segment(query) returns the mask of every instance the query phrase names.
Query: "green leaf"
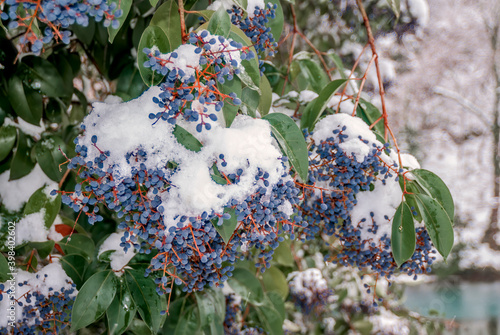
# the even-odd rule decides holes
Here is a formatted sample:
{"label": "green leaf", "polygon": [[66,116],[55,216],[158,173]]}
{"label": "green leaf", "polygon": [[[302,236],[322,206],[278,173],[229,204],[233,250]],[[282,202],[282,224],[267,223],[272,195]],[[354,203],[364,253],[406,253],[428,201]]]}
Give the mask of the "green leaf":
{"label": "green leaf", "polygon": [[[382,113],[372,104],[364,99],[360,98],[358,106],[357,105],[356,115],[362,119],[366,123],[371,126],[372,124],[382,116]],[[385,121],[381,120],[373,127],[373,131],[378,132],[379,137],[384,138],[384,134],[385,130],[384,126],[384,122]],[[386,141],[381,141],[384,142]]]}
{"label": "green leaf", "polygon": [[278,247],[275,249],[273,257],[274,261],[275,261],[279,264],[284,266],[293,267],[295,264],[292,254],[291,249],[291,240],[287,239],[280,243]]}
{"label": "green leaf", "polygon": [[30,150],[31,138],[28,138],[23,132],[19,130],[18,133],[18,141],[16,151],[12,160],[10,168],[10,175],[9,180],[14,180],[19,179],[29,174],[35,166],[35,163],[31,160]]}
{"label": "green leaf", "polygon": [[259,319],[264,329],[268,335],[283,335],[283,321],[284,321],[281,317],[280,313],[274,307],[266,306],[256,306],[255,308]]}
{"label": "green leaf", "polygon": [[261,92],[260,101],[258,108],[259,112],[262,117],[268,114],[272,103],[272,89],[268,80],[266,76],[262,76],[261,78],[260,91]]}
{"label": "green leaf", "polygon": [[164,310],[166,310],[166,303],[165,296],[160,296],[156,291],[156,285],[151,277],[144,278],[144,271],[132,270],[127,269],[124,274],[127,285],[133,299],[137,306],[141,318],[146,322],[152,333],[156,333],[159,329],[163,321],[163,317],[160,313]]}
{"label": "green leaf", "polygon": [[279,144],[283,152],[288,158],[292,166],[303,181],[307,181],[309,163],[307,146],[303,135],[301,131],[293,120],[287,115],[279,113],[273,113],[262,117],[270,123],[272,132]]}
{"label": "green leaf", "polygon": [[7,275],[11,272],[6,258],[5,257],[1,252],[0,255],[0,283],[4,283],[11,277]]}
{"label": "green leaf", "polygon": [[104,313],[113,300],[117,290],[119,283],[112,270],[98,272],[88,279],[79,291],[74,303],[72,311],[71,330],[73,332],[86,326],[98,320]]}
{"label": "green leaf", "polygon": [[342,79],[347,79],[347,77],[345,73],[345,69],[343,65],[343,63],[341,59],[337,54],[329,53],[328,55],[329,57],[334,63],[337,68],[337,72],[338,72]]}
{"label": "green leaf", "polygon": [[109,334],[112,335],[118,335],[124,333],[131,323],[135,316],[137,311],[137,307],[128,288],[126,284],[122,282],[124,280],[121,279],[119,287],[115,296],[106,313],[107,317]]}
{"label": "green leaf", "polygon": [[149,0],[150,3],[152,7],[156,7],[156,6],[159,1],[160,0]]}
{"label": "green leaf", "polygon": [[44,186],[33,193],[29,199],[24,209],[23,215],[27,215],[40,212],[43,209],[45,209],[44,220],[46,228],[50,228],[55,219],[58,214],[61,207],[61,196],[59,193],[57,196],[53,197],[47,194],[52,190]]}
{"label": "green leaf", "polygon": [[283,273],[280,269],[274,266],[269,267],[263,274],[263,282],[266,292],[277,292],[284,300],[288,297],[289,290],[285,275]]}
{"label": "green leaf", "polygon": [[[219,89],[222,93],[228,95],[231,93],[235,93],[239,99],[242,95],[242,89],[241,82],[238,77],[235,77],[231,80],[226,80],[224,84],[218,83]],[[230,127],[239,110],[239,106],[234,105],[230,99],[225,99],[222,111],[225,119],[226,127]]]}
{"label": "green leaf", "polygon": [[443,206],[436,200],[424,194],[415,194],[414,196],[417,202],[427,230],[433,244],[441,255],[446,259],[452,249],[454,241],[454,235],[451,221]]}
{"label": "green leaf", "polygon": [[246,107],[246,113],[252,117],[256,118],[256,112],[259,105],[260,100],[260,96],[259,92],[248,87],[244,87],[242,91],[242,97],[241,95],[242,105]]}
{"label": "green leaf", "polygon": [[423,169],[416,169],[411,171],[411,174],[415,177],[418,184],[422,187],[428,190],[430,196],[439,202],[443,207],[446,211],[451,221],[453,222],[454,216],[454,202],[451,194],[448,188],[444,182],[437,175],[430,171]]}
{"label": "green leaf", "polygon": [[308,104],[302,116],[301,121],[301,129],[309,129],[309,131],[313,131],[315,123],[319,120],[329,101],[338,90],[343,85],[348,81],[344,79],[337,79],[328,84],[321,92],[317,98],[310,102]]}
{"label": "green leaf", "polygon": [[131,98],[123,101],[125,101],[136,98],[142,94],[146,88],[144,84],[138,68],[133,65],[135,64],[130,64],[123,69],[118,78],[116,89],[116,93],[125,93]]}
{"label": "green leaf", "polygon": [[49,97],[58,97],[71,96],[74,87],[69,87],[65,84],[61,75],[55,66],[47,60],[40,57],[29,56],[24,58],[23,57],[24,72],[25,76],[24,79],[34,90],[38,90]]}
{"label": "green leaf", "polygon": [[282,297],[279,293],[275,292],[266,292],[267,296],[273,305],[275,310],[278,312],[281,317],[282,320],[285,320],[286,316],[286,309],[285,311],[284,301]]}
{"label": "green leaf", "polygon": [[173,334],[181,316],[184,311],[187,304],[187,301],[185,297],[177,299],[172,302],[169,307],[169,314],[162,328],[161,334]]}
{"label": "green leaf", "polygon": [[210,290],[204,290],[203,292],[199,292],[195,293],[196,299],[196,306],[198,307],[198,311],[200,322],[200,327],[206,329],[205,335],[209,335],[211,334],[215,335],[224,333],[223,325],[223,321],[221,318],[225,313],[225,303],[223,298],[221,305],[216,302],[218,302],[214,295],[217,294],[222,294],[220,291],[218,292]]}
{"label": "green leaf", "polygon": [[36,249],[41,259],[45,259],[52,251],[54,247],[55,243],[55,241],[52,240],[41,242],[29,242],[27,246],[31,249]]}
{"label": "green leaf", "polygon": [[[425,194],[425,191],[415,182],[408,180],[406,180],[406,191],[410,193],[411,194],[405,194],[405,200],[408,205],[412,211],[412,214],[414,217],[418,222],[422,222],[422,217],[420,212],[419,207],[415,199],[412,194],[415,193],[421,193]],[[404,191],[404,179],[399,177],[399,181],[400,185],[402,191]],[[416,215],[414,213],[415,211]]]}
{"label": "green leaf", "polygon": [[17,137],[17,133],[15,127],[11,126],[3,126],[1,127],[0,128],[0,161],[4,160],[10,153],[12,149],[13,148]]}
{"label": "green leaf", "polygon": [[228,284],[235,292],[241,296],[244,301],[249,302],[256,306],[264,304],[265,297],[263,289],[261,284],[254,274],[247,270],[242,268],[235,268],[233,272],[233,276],[228,279]]}
{"label": "green leaf", "polygon": [[155,72],[149,68],[145,67],[144,64],[148,59],[147,55],[142,51],[146,48],[152,48],[153,46],[157,46],[160,52],[164,54],[170,52],[170,44],[169,39],[163,30],[157,26],[151,25],[145,29],[141,37],[138,48],[138,56],[137,60],[140,73],[142,78],[144,82],[148,87],[158,85],[162,80],[164,76]]}
{"label": "green leaf", "polygon": [[113,28],[111,24],[107,29],[108,29],[109,38],[109,42],[112,44],[117,34],[123,25],[130,11],[133,1],[131,0],[119,0],[118,2],[116,1],[111,1],[116,3],[118,8],[122,10],[123,12],[121,16],[117,19],[119,23],[119,25],[117,29]]}
{"label": "green leaf", "polygon": [[[145,322],[139,319],[133,319],[132,323],[131,324],[128,329],[128,331],[129,331],[136,335],[148,335],[152,334]],[[170,333],[165,333],[168,334]]]}
{"label": "green leaf", "polygon": [[170,44],[170,49],[173,50],[180,46],[182,43],[182,37],[181,30],[180,17],[178,9],[177,1],[168,1],[160,6],[155,12],[152,19],[151,18],[150,26],[156,26],[160,28],[164,31],[165,35],[168,36]]}
{"label": "green leaf", "polygon": [[271,32],[276,42],[278,42],[282,33],[284,24],[284,19],[283,10],[281,4],[279,0],[269,0],[264,2],[266,3],[270,2],[277,5],[277,7],[275,10],[275,18],[270,20],[267,26],[271,28]]}
{"label": "green leaf", "polygon": [[387,0],[388,3],[394,13],[397,19],[400,15],[400,11],[401,7],[400,4],[400,0]]}
{"label": "green leaf", "polygon": [[228,37],[232,26],[230,17],[223,5],[213,14],[208,23],[207,30],[214,35],[225,36],[223,37]]}
{"label": "green leaf", "polygon": [[[241,62],[240,73],[238,76],[243,83],[248,87],[252,89],[260,92],[259,88],[261,79],[259,65],[257,57],[252,58],[254,59],[248,60],[244,60]],[[251,47],[250,50],[256,55],[257,53],[251,41],[245,34],[243,31],[234,25],[230,25],[230,31],[229,38],[233,39],[233,40],[246,46]]]}
{"label": "green leaf", "polygon": [[362,335],[368,335],[372,334],[373,325],[372,324],[370,321],[361,319],[363,320],[358,320],[353,322],[352,325],[352,327],[356,330]]}
{"label": "green leaf", "polygon": [[7,91],[8,98],[15,113],[25,121],[38,126],[43,113],[43,104],[42,95],[31,88],[23,84],[22,80],[17,76],[13,76],[9,81]]}
{"label": "green leaf", "polygon": [[84,283],[84,275],[86,268],[88,264],[86,258],[78,254],[70,254],[64,256],[60,258],[61,265],[66,274],[70,277],[77,287],[79,290]]}
{"label": "green leaf", "polygon": [[174,136],[176,137],[177,141],[189,150],[196,152],[199,152],[203,146],[192,134],[185,129],[178,125],[175,125],[173,132]]}
{"label": "green leaf", "polygon": [[236,229],[238,223],[236,215],[235,210],[234,208],[225,208],[223,213],[227,213],[231,215],[232,216],[228,219],[223,221],[222,225],[219,226],[217,223],[218,219],[217,218],[212,221],[212,223],[215,228],[223,239],[226,244],[228,243],[233,234]]}
{"label": "green leaf", "polygon": [[73,234],[70,236],[66,236],[58,243],[61,248],[66,255],[73,254],[77,254],[82,256],[88,259],[92,258],[95,252],[95,247],[94,243],[91,238],[81,234]]}
{"label": "green leaf", "polygon": [[178,335],[197,334],[200,327],[198,311],[194,306],[189,306],[184,312],[181,316],[175,330],[174,335]]}
{"label": "green leaf", "polygon": [[319,64],[311,59],[304,58],[297,60],[301,70],[301,73],[309,83],[314,91],[319,94],[328,83],[329,81],[328,77],[325,72]]}
{"label": "green leaf", "polygon": [[405,261],[411,258],[415,250],[416,241],[416,237],[412,214],[410,208],[406,202],[401,202],[395,213],[392,224],[391,246],[394,259],[399,268]]}
{"label": "green leaf", "polygon": [[65,142],[58,136],[49,136],[36,143],[34,150],[37,161],[44,173],[51,179],[57,182],[59,182],[63,176],[66,169],[66,165],[60,165],[67,161],[61,151],[65,151],[66,147]]}

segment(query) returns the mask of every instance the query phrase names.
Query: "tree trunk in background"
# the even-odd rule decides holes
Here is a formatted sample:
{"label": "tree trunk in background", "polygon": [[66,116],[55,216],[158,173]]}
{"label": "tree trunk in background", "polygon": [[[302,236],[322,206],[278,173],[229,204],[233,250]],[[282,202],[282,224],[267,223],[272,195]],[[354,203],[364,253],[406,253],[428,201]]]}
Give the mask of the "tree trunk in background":
{"label": "tree trunk in background", "polygon": [[496,239],[494,235],[499,234],[500,230],[498,224],[498,220],[500,201],[500,158],[499,154],[500,138],[500,73],[500,62],[498,58],[500,53],[498,43],[500,25],[497,20],[492,28],[491,35],[491,40],[493,52],[492,68],[495,78],[496,83],[495,98],[493,109],[493,123],[491,128],[493,135],[493,159],[494,169],[493,192],[494,204],[491,213],[489,225],[488,229],[485,232],[482,242],[484,243],[488,243],[491,249],[500,250],[500,246],[496,240],[500,238],[500,236]]}

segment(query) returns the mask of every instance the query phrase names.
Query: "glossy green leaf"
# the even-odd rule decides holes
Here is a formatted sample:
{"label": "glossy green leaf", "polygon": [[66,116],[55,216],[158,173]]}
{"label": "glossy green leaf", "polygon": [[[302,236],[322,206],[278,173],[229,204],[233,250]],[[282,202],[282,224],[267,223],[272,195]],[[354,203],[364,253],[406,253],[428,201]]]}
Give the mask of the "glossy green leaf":
{"label": "glossy green leaf", "polygon": [[107,317],[108,325],[108,330],[110,335],[118,335],[123,333],[129,326],[133,320],[135,315],[137,311],[137,307],[132,297],[131,293],[128,289],[128,286],[124,283],[122,277],[121,279],[119,287],[115,296],[106,313]]}
{"label": "glossy green leaf", "polygon": [[18,141],[16,151],[10,166],[10,175],[9,180],[14,180],[19,179],[29,174],[35,166],[35,163],[31,160],[30,150],[31,138],[27,137],[23,132],[19,130],[18,133]]}
{"label": "glossy green leaf", "polygon": [[142,51],[146,48],[151,48],[156,45],[161,53],[167,53],[171,51],[169,39],[163,30],[157,26],[151,25],[145,29],[141,37],[138,48],[139,52],[137,58],[138,65],[141,76],[144,82],[147,86],[151,86],[158,85],[162,80],[164,76],[153,71],[149,68],[144,66],[144,64],[148,59],[147,55]]}
{"label": "glossy green leaf", "polygon": [[292,166],[303,181],[307,181],[309,163],[307,146],[303,135],[301,131],[293,120],[287,115],[279,113],[273,113],[262,117],[270,123],[272,132],[274,136],[277,140],[283,152],[288,158]]}
{"label": "glossy green leaf", "polygon": [[67,168],[66,165],[60,165],[67,161],[66,159],[61,151],[65,151],[66,147],[65,143],[59,136],[50,136],[38,141],[34,148],[35,155],[38,163],[45,174],[51,179],[59,183]]}
{"label": "glossy green leaf", "polygon": [[280,294],[276,292],[268,292],[266,293],[268,298],[271,302],[274,307],[274,308],[279,314],[282,320],[285,320],[286,316],[286,312],[284,304],[284,300]]}
{"label": "glossy green leaf", "polygon": [[23,57],[24,73],[24,79],[34,90],[38,90],[49,97],[56,97],[71,96],[73,88],[65,85],[64,81],[56,66],[46,59],[39,57],[29,56],[24,58]]}
{"label": "glossy green leaf", "polygon": [[117,29],[113,28],[111,24],[107,29],[108,29],[109,38],[109,42],[112,43],[125,22],[130,11],[133,1],[131,0],[120,0],[116,1],[111,1],[116,3],[118,8],[122,10],[123,12],[121,16],[117,19],[119,23],[119,25]]}
{"label": "glossy green leaf", "polygon": [[110,270],[98,272],[88,279],[79,291],[74,303],[72,311],[71,330],[73,332],[86,326],[98,320],[104,313],[113,300],[117,290],[119,283],[115,274]]}
{"label": "glossy green leaf", "polygon": [[52,251],[54,247],[56,241],[50,240],[42,242],[30,242],[28,243],[28,247],[32,249],[36,249],[41,259],[45,259]]}
{"label": "glossy green leaf", "polygon": [[205,290],[203,292],[199,292],[195,293],[196,297],[196,306],[198,307],[198,311],[200,322],[200,327],[205,330],[205,335],[215,335],[224,333],[223,325],[223,321],[221,318],[225,313],[225,306],[224,299],[222,299],[223,304],[218,304],[215,294],[223,294],[219,291]]}
{"label": "glossy green leaf", "polygon": [[200,329],[200,322],[198,313],[198,309],[196,309],[196,306],[187,307],[181,316],[175,330],[174,335],[198,334],[198,330]]}
{"label": "glossy green leaf", "polygon": [[159,1],[160,0],[149,0],[150,3],[152,7],[156,7],[156,6]]}
{"label": "glossy green leaf", "polygon": [[329,83],[329,79],[326,73],[319,63],[311,59],[304,58],[297,60],[301,70],[301,73],[309,83],[314,91],[319,94],[323,89]]}
{"label": "glossy green leaf", "polygon": [[262,276],[263,278],[263,282],[266,292],[275,292],[279,294],[284,300],[288,297],[289,290],[285,275],[283,273],[280,269],[274,266],[269,267],[271,268],[266,269]]}
{"label": "glossy green leaf", "polygon": [[262,76],[261,78],[260,91],[261,92],[260,101],[258,108],[259,112],[261,116],[264,116],[268,114],[271,107],[272,101],[272,89],[268,80],[266,76]]}
{"label": "glossy green leaf", "polygon": [[[252,89],[260,92],[259,88],[261,79],[259,65],[258,61],[255,56],[252,60],[244,60],[241,62],[240,73],[238,76],[242,82],[248,87]],[[245,34],[243,31],[234,25],[231,25],[230,30],[229,38],[233,39],[233,40],[246,46],[251,46],[250,50],[256,55],[257,54],[252,42]]]}
{"label": "glossy green leaf", "polygon": [[452,249],[454,241],[454,235],[451,221],[443,206],[436,200],[424,194],[415,194],[414,196],[417,202],[431,240],[433,244],[441,255],[446,259]]}
{"label": "glossy green leaf", "polygon": [[[231,93],[236,93],[237,97],[241,99],[242,93],[242,88],[240,79],[238,77],[234,77],[232,80],[228,81],[226,80],[224,84],[218,83],[219,89],[222,93],[228,95]],[[230,127],[239,110],[239,106],[233,104],[231,99],[225,99],[222,111],[225,119],[226,127]]]}
{"label": "glossy green leaf", "polygon": [[274,307],[266,306],[257,306],[255,307],[257,314],[262,326],[268,335],[283,335],[283,321],[284,321],[281,317],[280,313]]}
{"label": "glossy green leaf", "polygon": [[81,234],[74,233],[70,236],[65,237],[58,243],[61,248],[66,255],[73,254],[77,254],[82,256],[88,259],[92,258],[95,252],[95,245],[91,238]]}
{"label": "glossy green leaf", "polygon": [[202,144],[189,132],[185,129],[178,125],[175,125],[173,132],[173,133],[176,138],[178,142],[188,149],[195,152],[199,152],[202,148]]}
{"label": "glossy green leaf", "polygon": [[47,194],[52,190],[46,187],[42,187],[33,193],[29,199],[24,209],[23,215],[27,215],[39,212],[43,209],[45,210],[44,219],[46,228],[50,228],[55,219],[58,214],[61,207],[61,195],[59,194],[53,197]]}
{"label": "glossy green leaf", "polygon": [[96,30],[96,23],[94,19],[95,18],[89,18],[89,21],[88,26],[85,27],[77,24],[74,24],[70,26],[71,30],[76,36],[80,41],[87,45],[91,44],[94,39]]}
{"label": "glossy green leaf", "polygon": [[80,68],[81,64],[78,58],[78,63],[73,66],[78,65],[78,70],[74,70],[69,60],[72,60],[73,54],[69,54],[65,52],[59,52],[51,55],[48,59],[52,64],[57,64],[56,68],[59,73],[62,80],[64,84],[64,92],[60,96],[67,97],[71,97],[73,90],[73,79],[76,74],[74,71],[77,72]]}
{"label": "glossy green leaf", "polygon": [[416,242],[416,237],[413,216],[409,207],[406,202],[401,202],[395,213],[392,223],[392,227],[391,244],[393,256],[396,263],[399,267],[406,261],[411,258],[415,250]]}
{"label": "glossy green leaf", "polygon": [[14,146],[17,137],[17,133],[16,129],[12,126],[3,126],[1,127],[0,128],[0,161],[4,160],[10,153],[12,150]]}
{"label": "glossy green leaf", "polygon": [[0,254],[0,283],[3,283],[7,281],[10,277],[8,274],[11,272],[6,258],[5,257],[1,252]]}
{"label": "glossy green leaf", "polygon": [[451,221],[453,222],[454,216],[454,202],[451,194],[448,188],[444,182],[437,175],[430,171],[423,169],[416,169],[411,171],[411,174],[416,178],[416,182],[422,187],[428,190],[429,194],[427,194],[438,201],[443,207],[446,211]]}
{"label": "glossy green leaf", "polygon": [[309,132],[313,130],[316,123],[320,118],[326,107],[329,101],[334,95],[347,81],[343,79],[337,79],[328,84],[321,92],[317,98],[310,102],[308,104],[302,116],[301,121],[301,129],[309,129]]}
{"label": "glossy green leaf", "polygon": [[182,44],[182,37],[181,32],[180,17],[178,9],[177,1],[167,1],[158,8],[155,12],[152,19],[151,18],[150,26],[155,26],[160,27],[169,38],[170,46],[171,50],[175,49]]}
{"label": "glossy green leaf", "polygon": [[295,264],[292,254],[291,249],[291,240],[287,239],[280,243],[278,247],[275,249],[273,257],[274,261],[275,261],[280,265],[291,267],[293,267]]}
{"label": "glossy green leaf", "polygon": [[31,88],[26,86],[18,76],[13,76],[9,81],[7,90],[8,98],[15,113],[20,117],[27,122],[39,126],[43,111],[43,104],[42,95]]}
{"label": "glossy green leaf", "polygon": [[122,93],[126,93],[130,98],[124,101],[137,98],[144,92],[146,88],[144,84],[138,68],[133,65],[135,64],[130,64],[123,69],[118,78],[116,89],[116,94]]}
{"label": "glossy green leaf", "polygon": [[260,100],[260,96],[259,92],[248,87],[244,87],[242,91],[242,97],[241,95],[242,105],[242,111],[249,115],[250,116],[255,118],[257,116],[256,112],[258,108]]}
{"label": "glossy green leaf", "polygon": [[173,334],[177,325],[182,314],[189,305],[186,298],[183,297],[175,300],[170,304],[169,309],[169,314],[165,321],[165,322],[160,333],[163,334]]}
{"label": "glossy green leaf", "polygon": [[160,313],[164,310],[166,310],[166,303],[165,296],[158,295],[156,291],[156,285],[151,277],[144,278],[144,271],[134,270],[130,270],[126,269],[124,274],[127,285],[133,299],[137,306],[141,318],[146,322],[152,333],[156,333],[159,329],[163,321],[163,317]]}
{"label": "glossy green leaf", "polygon": [[[356,115],[362,119],[363,121],[369,125],[371,125],[382,116],[382,114],[377,107],[376,107],[371,103],[361,98],[360,98],[358,106],[357,105]],[[380,120],[372,129],[379,134],[383,139],[385,130],[384,125],[384,121]]]}
{"label": "glossy green leaf", "polygon": [[84,276],[85,270],[88,264],[86,258],[78,254],[70,254],[64,256],[60,258],[60,262],[63,269],[69,277],[70,277],[77,287],[79,290],[84,283]]}
{"label": "glossy green leaf", "polygon": [[207,30],[214,35],[225,36],[223,37],[228,37],[232,26],[230,17],[223,5],[212,15],[208,24]]}
{"label": "glossy green leaf", "polygon": [[232,236],[237,226],[238,222],[234,208],[225,208],[223,213],[227,213],[231,215],[232,216],[228,219],[223,221],[222,225],[219,226],[217,223],[218,219],[214,219],[214,221],[212,221],[213,225],[223,239],[226,244],[228,243]]}
{"label": "glossy green leaf", "polygon": [[266,5],[269,2],[278,6],[275,10],[275,18],[270,20],[267,26],[271,28],[271,32],[276,42],[278,42],[282,33],[284,24],[284,19],[283,10],[281,4],[279,0],[268,0],[270,1],[265,1]]}
{"label": "glossy green leaf", "polygon": [[[150,335],[152,334],[150,330],[144,321],[141,320],[136,318],[132,322],[128,329],[128,331],[129,331],[136,335]],[[165,334],[169,334],[171,333],[167,333]]]}
{"label": "glossy green leaf", "polygon": [[243,301],[249,302],[255,305],[263,305],[265,297],[263,289],[261,284],[254,274],[247,270],[242,268],[236,268],[233,272],[233,276],[228,279],[228,283],[231,288],[238,294],[242,297]]}

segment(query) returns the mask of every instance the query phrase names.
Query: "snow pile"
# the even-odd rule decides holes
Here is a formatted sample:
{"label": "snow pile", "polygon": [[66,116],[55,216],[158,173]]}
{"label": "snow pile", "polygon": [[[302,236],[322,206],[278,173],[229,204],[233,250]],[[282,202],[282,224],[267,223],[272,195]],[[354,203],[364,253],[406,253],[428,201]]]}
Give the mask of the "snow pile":
{"label": "snow pile", "polygon": [[38,164],[36,164],[32,171],[26,176],[16,180],[9,181],[10,170],[5,171],[4,173],[0,174],[0,199],[5,208],[10,211],[19,211],[25,202],[27,202],[31,195],[38,189],[47,184],[47,189],[58,189],[58,184],[47,177]]}
{"label": "snow pile", "polygon": [[[227,10],[229,10],[234,6],[236,5],[236,2],[232,0],[217,0],[207,7],[208,10],[212,10],[216,11],[221,7],[222,7]],[[247,10],[248,16],[251,19],[254,15],[254,11],[256,7],[261,8],[265,8],[265,1],[263,0],[248,0],[247,3],[247,7],[243,9]]]}
{"label": "snow pile", "polygon": [[109,257],[111,267],[116,274],[120,276],[123,272],[123,269],[136,254],[135,249],[125,251],[119,244],[122,243],[121,238],[123,237],[123,233],[112,233],[102,244],[99,249],[98,258],[102,254],[107,251],[114,251]]}

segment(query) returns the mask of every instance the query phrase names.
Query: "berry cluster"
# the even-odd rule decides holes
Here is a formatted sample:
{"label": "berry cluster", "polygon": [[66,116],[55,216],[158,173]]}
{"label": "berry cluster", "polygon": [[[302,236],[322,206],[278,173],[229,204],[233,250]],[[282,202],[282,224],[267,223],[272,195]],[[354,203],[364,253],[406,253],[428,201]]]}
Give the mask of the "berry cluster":
{"label": "berry cluster", "polygon": [[[206,286],[219,285],[230,276],[235,261],[244,255],[251,255],[250,248],[259,251],[257,266],[263,271],[270,266],[273,251],[283,239],[280,235],[283,229],[289,231],[299,224],[288,221],[298,200],[299,192],[286,169],[286,157],[281,157],[281,177],[276,181],[271,180],[270,173],[260,168],[250,177],[254,180],[246,198],[230,200],[225,206],[232,214],[206,210],[198,215],[175,215],[172,222],[164,219],[166,214],[163,201],[177,186],[171,181],[182,167],[166,166],[153,169],[147,168],[145,164],[150,157],[141,149],[127,155],[127,162],[131,167],[131,173],[124,178],[118,180],[113,173],[113,168],[103,168],[110,153],[99,151],[97,135],[93,135],[91,139],[93,146],[89,148],[76,140],[76,155],[69,164],[69,168],[78,170],[80,181],[72,193],[63,192],[62,202],[75,210],[84,212],[91,224],[102,221],[97,204],[103,204],[122,220],[118,228],[124,231],[121,246],[126,250],[132,247],[139,252],[148,254],[153,250],[157,251],[146,274],[157,272],[158,293],[169,292],[173,283],[183,286],[184,291],[202,290]],[[233,169],[229,167],[227,158],[221,153],[213,163],[227,187],[239,186],[242,177],[247,183],[250,166]],[[237,222],[231,239],[226,243],[216,229],[230,219]],[[93,160],[88,158],[89,150],[101,152]]]}
{"label": "berry cluster", "polygon": [[[1,306],[9,310],[15,308],[16,314],[15,328],[9,327],[0,327],[0,334],[58,334],[70,324],[72,306],[77,293],[74,285],[64,273],[59,264],[55,263],[48,266],[37,273],[29,273],[21,271],[17,274],[20,280],[17,285],[16,296],[16,305]],[[61,278],[54,278],[60,274]],[[2,293],[9,294],[9,291]]]}
{"label": "berry cluster", "polygon": [[206,29],[197,34],[191,33],[189,37],[189,43],[181,46],[171,53],[163,54],[155,47],[143,50],[148,56],[149,60],[144,63],[145,66],[164,76],[166,80],[159,86],[163,92],[157,97],[152,100],[165,111],[150,115],[150,118],[157,121],[161,119],[174,125],[181,114],[186,121],[199,123],[196,128],[198,132],[212,129],[209,120],[216,121],[217,117],[214,111],[218,112],[222,110],[224,103],[241,104],[235,93],[226,94],[222,93],[218,86],[232,80],[234,76],[240,73],[240,62],[244,59],[250,59],[254,57],[253,52],[243,45],[232,40],[228,40],[221,36],[212,35]]}
{"label": "berry cluster", "polygon": [[[305,200],[301,206],[301,215],[311,224],[302,231],[301,239],[311,239],[320,233],[337,237],[341,247],[333,254],[333,262],[374,272],[388,278],[393,274],[397,267],[392,255],[390,238],[391,220],[397,206],[401,201],[402,195],[398,182],[398,176],[401,172],[386,145],[382,145],[363,130],[363,136],[359,135],[356,131],[369,129],[361,120],[344,115],[335,115],[327,118],[328,127],[319,130],[321,137],[310,133],[311,142],[309,183],[302,185]],[[427,272],[427,266],[432,264],[434,252],[428,235],[424,228],[417,228],[418,246],[412,258],[402,266],[400,270],[411,275],[415,275]]]}
{"label": "berry cluster", "polygon": [[[235,26],[239,27],[252,42],[256,50],[259,54],[259,58],[267,53],[270,56],[274,56],[278,45],[271,31],[271,28],[266,26],[270,19],[275,19],[277,4],[268,3],[265,9],[257,6],[253,10],[253,15],[248,15],[244,18],[244,11],[236,6],[227,11],[231,16],[231,21]],[[262,69],[263,61],[259,60],[260,66]]]}
{"label": "berry cluster", "polygon": [[[20,27],[26,29],[26,31],[19,41],[22,46],[30,45],[30,49],[34,54],[39,54],[43,48],[44,44],[48,44],[53,39],[69,44],[70,31],[66,30],[60,30],[61,28],[65,29],[74,23],[83,26],[88,26],[90,16],[94,18],[97,23],[104,20],[103,24],[106,28],[111,25],[114,28],[118,28],[119,24],[118,18],[122,15],[122,10],[117,8],[117,3],[113,2],[109,3],[104,0],[39,0],[33,1],[19,0],[0,0],[0,5],[4,3],[9,6],[7,11],[2,11],[3,6],[0,7],[0,18],[5,21],[9,21],[8,28],[13,29]],[[43,36],[39,36],[34,30],[34,25],[36,20],[44,24],[45,28],[43,32]],[[20,14],[22,11],[25,15]]]}
{"label": "berry cluster", "polygon": [[241,297],[234,293],[230,293],[225,295],[226,301],[226,310],[224,322],[224,335],[262,335],[266,334],[262,328],[258,327],[250,327],[242,322],[242,313],[243,313],[241,301]]}
{"label": "berry cluster", "polygon": [[301,272],[293,272],[288,275],[289,286],[291,299],[302,312],[306,314],[313,312],[317,314],[321,313],[329,304],[329,298],[332,297],[333,293],[328,287],[327,283],[319,269],[315,268],[311,268]]}

